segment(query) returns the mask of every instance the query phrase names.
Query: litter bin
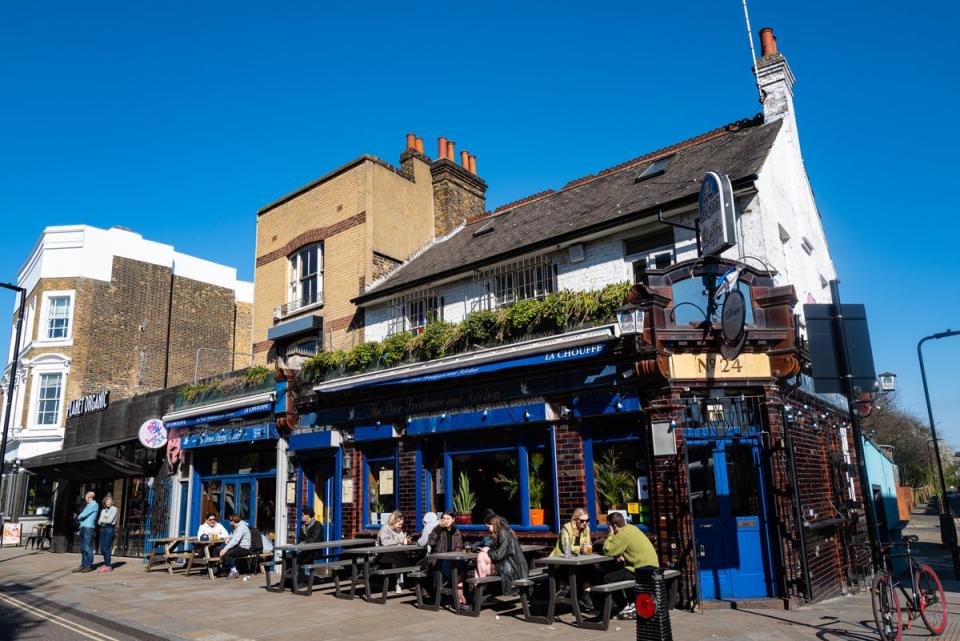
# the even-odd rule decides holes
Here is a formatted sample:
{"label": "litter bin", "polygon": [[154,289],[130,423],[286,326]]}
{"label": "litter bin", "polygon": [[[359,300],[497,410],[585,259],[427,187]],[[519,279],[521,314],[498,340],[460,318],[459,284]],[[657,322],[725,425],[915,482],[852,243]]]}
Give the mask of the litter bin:
{"label": "litter bin", "polygon": [[636,569],[636,590],[635,602],[637,615],[636,620],[636,641],[672,641],[672,633],[669,612],[669,603],[668,592],[663,572],[660,568],[642,567]]}

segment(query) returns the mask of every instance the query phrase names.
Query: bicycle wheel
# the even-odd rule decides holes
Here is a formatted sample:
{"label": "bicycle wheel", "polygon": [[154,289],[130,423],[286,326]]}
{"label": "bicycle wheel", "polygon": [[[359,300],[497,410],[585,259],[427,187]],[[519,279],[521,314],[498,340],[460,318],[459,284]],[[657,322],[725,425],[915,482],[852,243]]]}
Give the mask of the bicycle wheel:
{"label": "bicycle wheel", "polygon": [[933,635],[940,635],[945,629],[947,621],[947,604],[944,591],[938,576],[932,568],[925,564],[920,564],[916,572],[916,582],[919,593],[919,601],[920,615],[924,623]]}
{"label": "bicycle wheel", "polygon": [[881,641],[901,641],[901,616],[898,598],[890,577],[886,572],[876,574],[871,586],[871,599],[875,621]]}

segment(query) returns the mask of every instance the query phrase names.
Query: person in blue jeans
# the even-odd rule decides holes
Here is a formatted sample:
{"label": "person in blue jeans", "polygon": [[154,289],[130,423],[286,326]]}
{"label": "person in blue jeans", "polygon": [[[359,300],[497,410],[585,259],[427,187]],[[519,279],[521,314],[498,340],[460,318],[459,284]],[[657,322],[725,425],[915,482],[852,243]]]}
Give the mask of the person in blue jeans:
{"label": "person in blue jeans", "polygon": [[81,543],[81,563],[80,567],[73,570],[73,572],[89,572],[93,571],[92,564],[93,564],[95,529],[98,512],[98,506],[95,500],[95,493],[91,491],[86,493],[84,497],[86,504],[84,508],[77,517]]}
{"label": "person in blue jeans", "polygon": [[109,494],[103,498],[103,508],[100,512],[98,523],[100,530],[100,551],[104,558],[104,564],[97,571],[102,573],[112,571],[111,559],[111,554],[113,543],[115,536],[118,513],[117,507],[113,505],[113,497]]}

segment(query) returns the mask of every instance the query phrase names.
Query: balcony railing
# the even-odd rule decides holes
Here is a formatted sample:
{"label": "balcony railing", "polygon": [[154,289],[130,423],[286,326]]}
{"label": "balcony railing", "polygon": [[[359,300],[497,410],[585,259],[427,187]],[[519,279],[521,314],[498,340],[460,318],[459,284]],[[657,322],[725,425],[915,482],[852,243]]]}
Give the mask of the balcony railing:
{"label": "balcony railing", "polygon": [[284,304],[276,307],[274,311],[274,319],[281,319],[298,312],[306,308],[323,305],[323,294],[320,292]]}

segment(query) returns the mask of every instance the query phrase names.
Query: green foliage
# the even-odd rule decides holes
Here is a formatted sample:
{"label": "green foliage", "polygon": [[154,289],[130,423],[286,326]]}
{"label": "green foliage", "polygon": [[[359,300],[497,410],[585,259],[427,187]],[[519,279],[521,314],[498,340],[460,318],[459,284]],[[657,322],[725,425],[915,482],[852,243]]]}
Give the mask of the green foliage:
{"label": "green foliage", "polygon": [[468,476],[465,472],[460,472],[458,480],[458,484],[452,500],[452,506],[454,513],[462,515],[471,514],[476,506],[477,501],[476,494],[470,490],[470,480]]}
{"label": "green foliage", "polygon": [[630,473],[620,468],[619,461],[612,450],[607,450],[601,457],[599,461],[594,461],[594,468],[595,484],[597,492],[604,500],[609,509],[624,509],[626,505],[635,495],[635,480]]}
{"label": "green foliage", "polygon": [[274,370],[265,366],[260,365],[254,366],[246,370],[243,377],[243,384],[247,387],[256,387],[264,383]]}
{"label": "green foliage", "polygon": [[[543,454],[538,451],[529,455],[528,464],[528,485],[529,507],[533,509],[542,509],[542,505],[546,484],[545,480],[541,477],[541,472],[545,459]],[[511,458],[507,464],[513,471],[513,477],[500,473],[494,478],[494,482],[502,487],[510,500],[515,499],[519,490],[519,483],[516,459]]]}
{"label": "green foliage", "polygon": [[520,340],[532,335],[560,332],[588,324],[595,324],[614,320],[616,309],[622,306],[631,287],[630,283],[616,283],[601,290],[584,292],[562,291],[551,294],[540,300],[523,300],[499,309],[472,312],[460,323],[433,321],[428,323],[421,334],[400,333],[388,337],[381,342],[365,342],[347,351],[321,352],[302,363],[301,376],[305,383],[337,375],[361,372],[377,366],[391,367],[407,361],[427,361],[497,343]]}
{"label": "green foliage", "polygon": [[187,402],[193,402],[203,395],[210,392],[217,390],[221,387],[222,381],[218,379],[207,381],[201,381],[183,386],[178,392],[178,396]]}
{"label": "green foliage", "polygon": [[379,363],[383,349],[381,344],[377,342],[364,342],[354,348],[345,354],[343,361],[347,369],[354,371],[363,371]]}

